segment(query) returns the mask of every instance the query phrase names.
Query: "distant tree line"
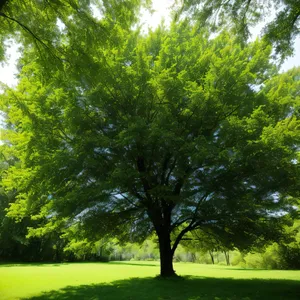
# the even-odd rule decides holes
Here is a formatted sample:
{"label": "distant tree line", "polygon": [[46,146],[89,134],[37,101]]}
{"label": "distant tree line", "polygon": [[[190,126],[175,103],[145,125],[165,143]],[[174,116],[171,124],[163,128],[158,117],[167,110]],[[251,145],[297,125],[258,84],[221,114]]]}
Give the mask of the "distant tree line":
{"label": "distant tree line", "polygon": [[[53,233],[39,237],[26,238],[27,232],[27,227],[32,226],[32,222],[29,218],[23,219],[18,222],[11,218],[5,216],[5,210],[8,206],[10,200],[8,196],[4,194],[2,189],[0,196],[0,263],[6,262],[49,262],[100,261],[104,262],[111,261],[127,261],[132,260],[155,261],[159,260],[159,250],[157,241],[155,236],[140,243],[123,243],[116,239],[104,239],[92,242],[84,238],[80,239],[80,234],[74,228],[62,238],[57,234]],[[300,269],[300,224],[298,220],[292,228],[286,228],[286,234],[289,238],[290,242],[280,244],[276,243],[271,243],[260,248],[256,248],[251,251],[240,251],[236,248],[227,246],[221,242],[201,232],[195,232],[184,240],[175,252],[174,261],[179,262],[190,262],[206,264],[218,264],[238,266],[249,268],[280,269]]]}

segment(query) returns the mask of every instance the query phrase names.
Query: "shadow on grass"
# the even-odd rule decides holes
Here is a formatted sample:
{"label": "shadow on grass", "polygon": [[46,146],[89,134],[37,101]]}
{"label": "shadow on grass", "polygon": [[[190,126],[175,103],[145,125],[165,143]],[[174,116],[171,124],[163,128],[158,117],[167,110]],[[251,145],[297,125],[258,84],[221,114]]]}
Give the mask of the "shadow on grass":
{"label": "shadow on grass", "polygon": [[69,263],[64,263],[42,262],[36,262],[38,263],[32,262],[31,263],[25,262],[19,262],[21,263],[15,262],[5,262],[1,263],[0,264],[0,268],[3,267],[7,268],[8,267],[33,267],[31,266],[38,267],[50,266],[53,267],[59,267],[63,265],[67,265]]}
{"label": "shadow on grass", "polygon": [[257,299],[266,300],[270,299],[275,300],[300,300],[300,286],[299,281],[281,280],[262,280],[254,279],[250,280],[224,279],[219,279],[200,277],[185,277],[181,279],[134,278],[127,280],[116,281],[109,284],[99,284],[76,286],[71,286],[58,290],[49,292],[30,298],[23,298],[23,300],[89,300],[87,299],[96,300],[253,300]]}
{"label": "shadow on grass", "polygon": [[[28,267],[36,266],[34,267],[55,266],[55,267],[64,266],[69,264],[71,263],[65,262],[58,263],[48,262],[29,262],[31,263],[25,262],[0,262],[0,268],[3,267],[19,267],[21,266]],[[95,261],[86,261],[84,262],[73,262],[70,264],[85,264],[83,265],[92,264],[112,264],[123,265],[142,266],[153,266],[157,267],[160,265],[153,263],[134,263],[118,261],[103,262]]]}

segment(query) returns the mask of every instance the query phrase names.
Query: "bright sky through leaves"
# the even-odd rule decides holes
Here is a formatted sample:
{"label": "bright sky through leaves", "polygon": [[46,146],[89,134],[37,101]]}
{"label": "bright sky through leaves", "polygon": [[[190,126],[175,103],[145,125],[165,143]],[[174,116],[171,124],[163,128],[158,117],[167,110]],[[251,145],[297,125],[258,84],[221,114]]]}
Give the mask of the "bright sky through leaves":
{"label": "bright sky through leaves", "polygon": [[[152,0],[154,12],[151,15],[149,12],[145,12],[142,18],[142,23],[149,27],[154,28],[164,19],[167,24],[169,20],[169,9],[175,1],[173,0]],[[8,57],[7,62],[0,67],[0,81],[10,86],[16,85],[17,81],[16,77],[17,71],[15,64],[19,56],[16,44],[10,42],[10,46],[7,52]],[[282,71],[286,71],[296,66],[300,66],[300,39],[299,35],[295,42],[295,52],[294,56],[288,58],[284,63],[281,68]],[[261,26],[256,26],[252,34],[253,38],[259,34]]]}

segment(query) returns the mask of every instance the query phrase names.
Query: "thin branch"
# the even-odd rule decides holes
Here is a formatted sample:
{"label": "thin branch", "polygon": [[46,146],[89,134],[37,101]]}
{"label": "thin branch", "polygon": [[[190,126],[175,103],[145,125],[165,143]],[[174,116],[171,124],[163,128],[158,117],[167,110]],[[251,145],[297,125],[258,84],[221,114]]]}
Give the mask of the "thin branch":
{"label": "thin branch", "polygon": [[171,230],[172,230],[177,227],[181,225],[190,220],[191,220],[191,217],[190,216],[181,220],[180,219],[180,218],[175,221],[171,226]]}
{"label": "thin branch", "polygon": [[142,206],[136,204],[126,196],[124,194],[120,193],[120,194],[126,201],[132,205],[137,208],[142,208]]}
{"label": "thin branch", "polygon": [[54,53],[53,52],[51,48],[44,42],[34,33],[25,25],[16,19],[12,17],[6,15],[5,13],[1,12],[0,11],[0,16],[1,16],[10,20],[17,23],[20,27],[31,35],[40,43],[46,48],[47,48],[52,55],[56,58],[60,60],[60,58]]}
{"label": "thin branch", "polygon": [[202,196],[204,197],[201,197],[196,206],[193,216],[192,220],[190,224],[191,225],[195,222],[197,213],[198,213],[200,206],[207,197],[209,194],[210,193],[206,193],[206,194]]}
{"label": "thin branch", "polygon": [[177,247],[185,234],[191,230],[191,228],[189,224],[187,227],[180,232],[175,241],[173,245],[171,250],[173,254],[174,254]]}
{"label": "thin branch", "polygon": [[168,165],[172,157],[173,156],[169,153],[168,152],[165,156],[165,158],[163,164],[161,178],[160,180],[162,185],[163,184],[165,183],[165,174],[168,168]]}
{"label": "thin branch", "polygon": [[165,184],[167,185],[169,184],[169,180],[170,176],[174,169],[176,165],[177,161],[177,159],[175,158],[171,167],[170,168],[170,169],[166,177]]}
{"label": "thin branch", "polygon": [[248,37],[249,33],[248,28],[246,20],[246,16],[250,6],[252,0],[248,0],[241,19],[242,27],[243,32],[242,32],[245,36],[245,33]]}

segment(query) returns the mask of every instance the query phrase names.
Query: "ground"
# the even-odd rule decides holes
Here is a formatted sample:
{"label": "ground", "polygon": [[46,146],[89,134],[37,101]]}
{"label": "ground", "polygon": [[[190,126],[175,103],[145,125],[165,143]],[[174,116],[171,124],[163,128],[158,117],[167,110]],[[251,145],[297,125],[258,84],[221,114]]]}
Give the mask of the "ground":
{"label": "ground", "polygon": [[157,262],[123,262],[121,263],[77,263],[55,264],[42,264],[0,265],[0,300],[7,300],[23,299],[38,300],[55,299],[62,300],[81,300],[85,299],[102,300],[221,300],[243,300],[266,299],[279,300],[300,300],[300,271],[250,270],[230,267],[180,263],[175,264],[175,269],[182,278],[168,279],[159,279],[154,277],[159,273],[159,266]]}

